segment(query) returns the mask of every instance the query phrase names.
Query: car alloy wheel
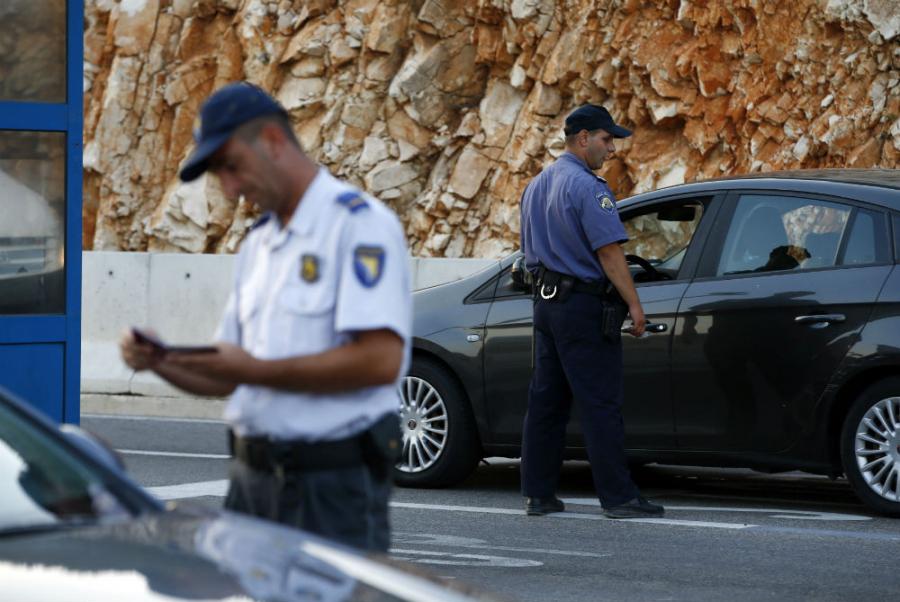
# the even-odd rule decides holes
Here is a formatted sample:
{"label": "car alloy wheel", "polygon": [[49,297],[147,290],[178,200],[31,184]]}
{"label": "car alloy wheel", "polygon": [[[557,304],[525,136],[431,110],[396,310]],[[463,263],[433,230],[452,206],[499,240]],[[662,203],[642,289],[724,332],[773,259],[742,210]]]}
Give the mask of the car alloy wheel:
{"label": "car alloy wheel", "polygon": [[446,447],[448,431],[448,411],[443,399],[437,390],[424,379],[414,376],[406,376],[402,381],[400,387],[401,406],[400,410],[401,428],[403,439],[401,456],[397,468],[404,473],[417,473],[431,468],[440,458]]}
{"label": "car alloy wheel", "polygon": [[854,446],[855,459],[861,476],[870,489],[890,502],[900,503],[900,397],[888,397],[875,402],[865,413],[859,421],[855,429]]}
{"label": "car alloy wheel", "polygon": [[845,475],[857,496],[871,508],[886,515],[900,516],[900,377],[889,377],[874,383],[857,396],[846,415],[841,433],[840,452]]}

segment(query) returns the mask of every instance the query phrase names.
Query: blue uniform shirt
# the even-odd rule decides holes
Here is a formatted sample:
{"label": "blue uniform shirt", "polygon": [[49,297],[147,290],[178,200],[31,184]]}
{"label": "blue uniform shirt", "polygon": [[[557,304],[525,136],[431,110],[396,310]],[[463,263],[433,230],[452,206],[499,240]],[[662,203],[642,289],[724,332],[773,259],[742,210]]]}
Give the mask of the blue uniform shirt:
{"label": "blue uniform shirt", "polygon": [[527,268],[533,272],[540,263],[550,270],[571,275],[588,282],[597,282],[605,277],[595,250],[604,246],[629,240],[619,217],[614,196],[604,180],[598,177],[574,154],[566,152],[530,182],[523,195],[521,207],[521,244],[525,255]]}

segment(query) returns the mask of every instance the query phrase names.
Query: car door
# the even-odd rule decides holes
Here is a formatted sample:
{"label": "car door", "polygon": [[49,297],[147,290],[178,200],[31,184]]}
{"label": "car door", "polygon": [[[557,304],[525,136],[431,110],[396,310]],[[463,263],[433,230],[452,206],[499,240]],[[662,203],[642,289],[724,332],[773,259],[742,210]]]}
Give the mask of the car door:
{"label": "car door", "polygon": [[696,277],[685,293],[677,316],[672,349],[672,390],[679,447],[686,450],[775,452],[786,448],[797,438],[828,381],[865,324],[873,304],[889,272],[888,224],[883,212],[839,199],[783,192],[749,191],[730,195],[707,246]]}
{"label": "car door", "polygon": [[[636,285],[648,320],[661,326],[664,330],[639,340],[625,334],[623,341],[625,352],[625,402],[626,445],[632,449],[666,449],[675,447],[674,427],[669,380],[669,357],[670,339],[680,298],[687,286],[689,276],[696,264],[692,241],[701,238],[710,200],[691,197],[645,203],[623,212],[622,219],[631,240],[625,246],[626,253],[637,255],[649,261],[667,280],[654,280],[635,266]],[[515,285],[508,267],[500,274],[495,296],[487,317],[484,346],[485,389],[490,427],[496,443],[520,444],[532,364],[532,302],[530,294]],[[567,430],[567,446],[582,447],[583,443],[577,406],[573,406],[573,417]],[[596,378],[602,378],[602,366],[596,366]]]}

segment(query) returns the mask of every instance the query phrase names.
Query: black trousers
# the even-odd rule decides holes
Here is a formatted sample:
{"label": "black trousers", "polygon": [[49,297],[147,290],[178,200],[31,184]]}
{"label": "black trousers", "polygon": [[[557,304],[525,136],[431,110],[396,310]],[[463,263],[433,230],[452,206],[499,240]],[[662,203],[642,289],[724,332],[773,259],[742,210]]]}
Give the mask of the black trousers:
{"label": "black trousers", "polygon": [[550,302],[537,298],[534,307],[534,365],[523,432],[521,475],[523,495],[530,497],[550,497],[555,495],[564,451],[566,429],[573,401],[577,402],[597,496],[605,507],[621,504],[636,497],[639,492],[630,475],[624,451],[624,425],[621,413],[623,398],[623,357],[621,341],[608,341],[602,336],[600,328],[603,302],[598,296],[575,292],[564,302]]}
{"label": "black trousers", "polygon": [[390,542],[390,531],[388,505],[391,489],[390,466],[384,471],[387,477],[377,477],[368,466],[363,465],[347,468],[302,472],[271,473],[254,470],[239,460],[232,459],[229,472],[230,482],[224,508],[300,528],[358,549],[387,552]]}

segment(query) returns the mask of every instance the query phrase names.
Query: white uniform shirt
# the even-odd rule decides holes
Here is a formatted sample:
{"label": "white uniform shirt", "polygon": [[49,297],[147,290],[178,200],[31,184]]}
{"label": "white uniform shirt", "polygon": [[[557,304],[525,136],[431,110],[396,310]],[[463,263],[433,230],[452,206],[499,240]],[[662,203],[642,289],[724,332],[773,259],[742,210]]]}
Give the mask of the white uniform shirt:
{"label": "white uniform shirt", "polygon": [[[353,332],[389,328],[404,340],[404,360],[398,379],[405,375],[409,365],[411,322],[411,286],[405,237],[397,216],[381,202],[334,178],[325,168],[320,168],[286,227],[282,229],[274,214],[251,230],[242,245],[236,264],[234,288],[226,307],[216,338],[240,346],[259,359],[275,359],[321,353],[349,342]],[[398,382],[336,394],[301,393],[258,386],[240,385],[231,396],[224,415],[239,436],[266,436],[274,440],[297,439],[312,441],[340,439],[362,431],[388,412],[399,411]]]}

